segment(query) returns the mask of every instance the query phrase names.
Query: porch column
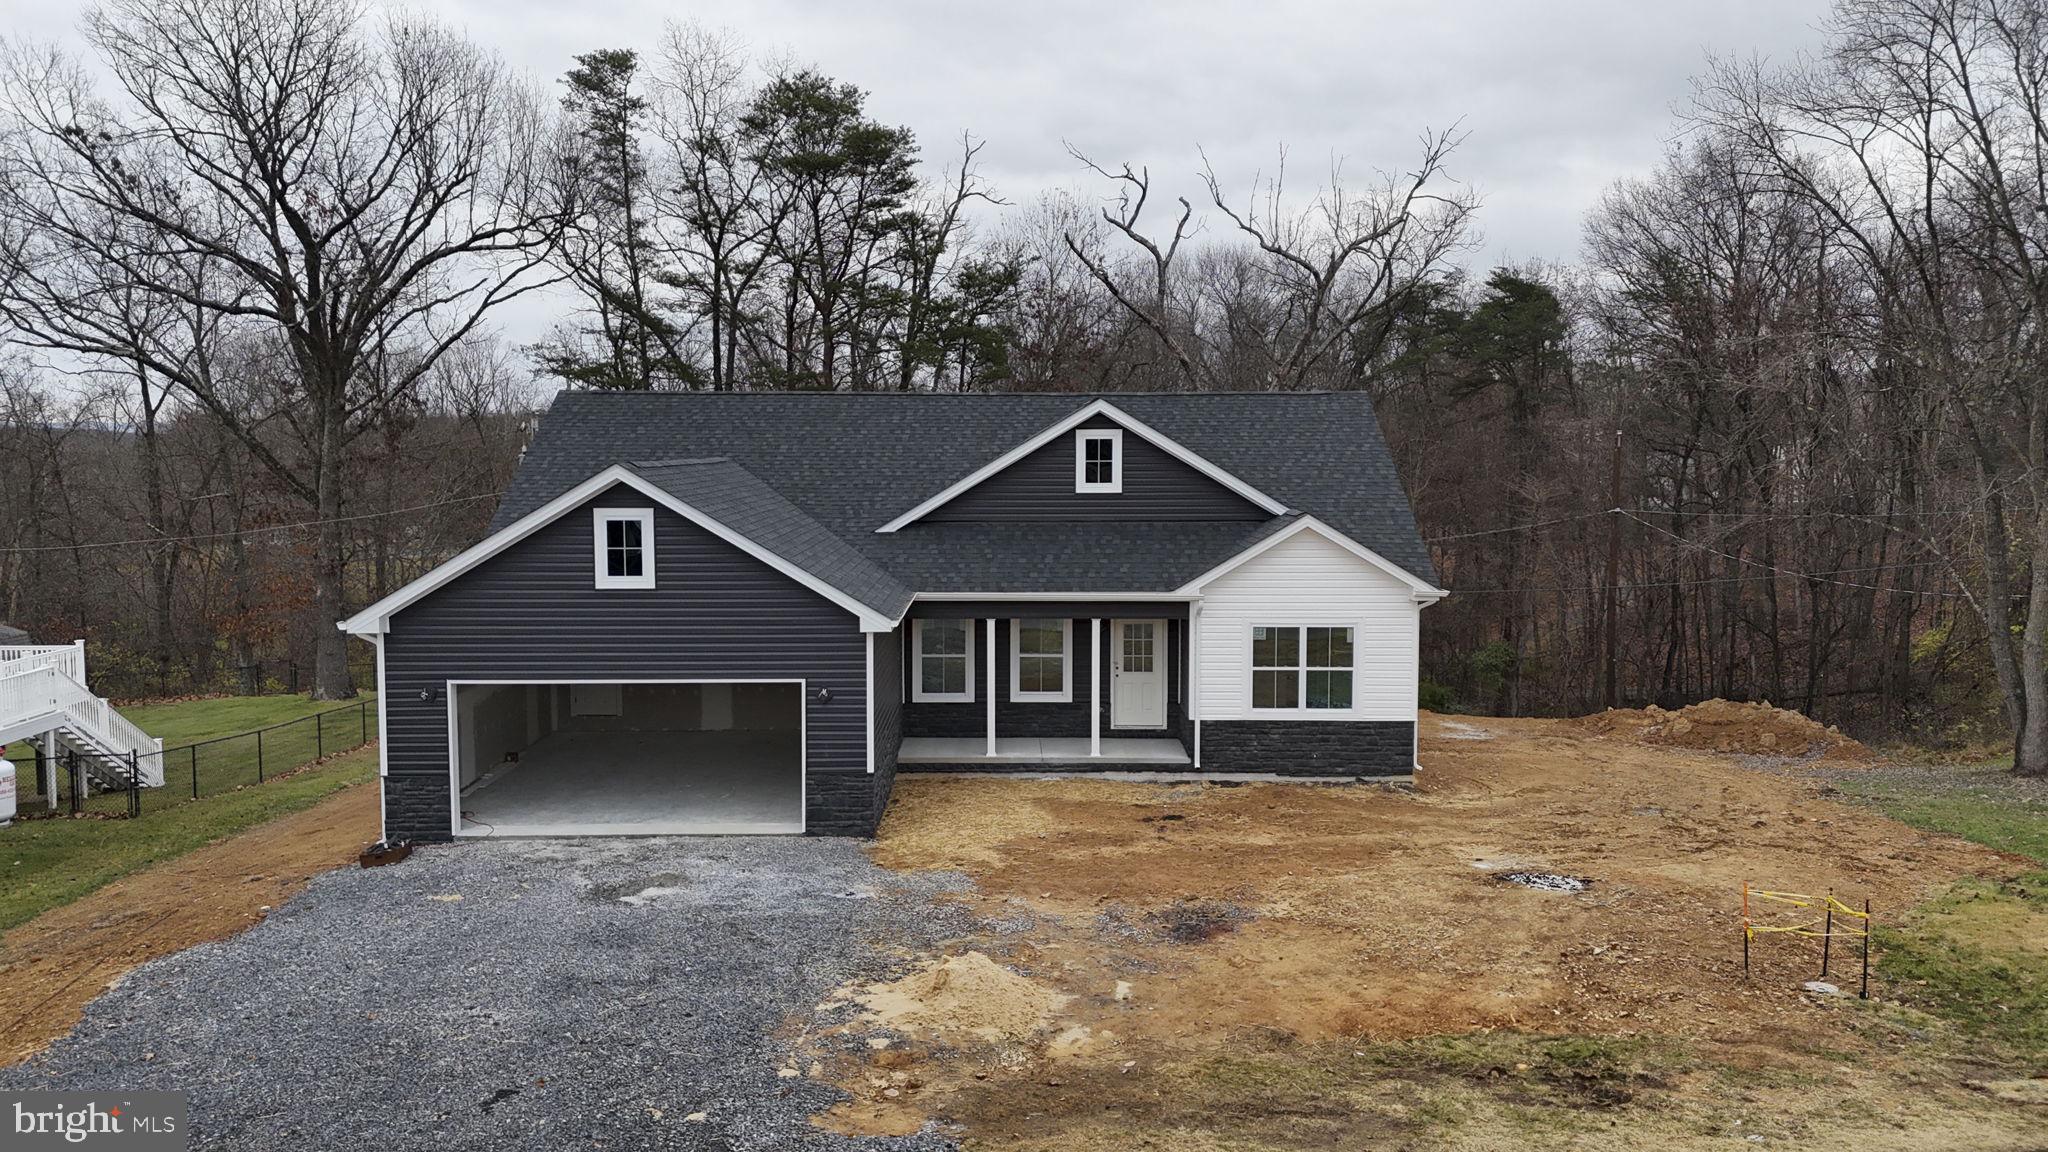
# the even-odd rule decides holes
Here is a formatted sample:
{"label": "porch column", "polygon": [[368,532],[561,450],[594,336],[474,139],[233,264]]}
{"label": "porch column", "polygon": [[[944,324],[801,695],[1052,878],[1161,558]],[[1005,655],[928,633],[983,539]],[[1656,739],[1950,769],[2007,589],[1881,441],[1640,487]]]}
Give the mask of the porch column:
{"label": "porch column", "polygon": [[1107,691],[1104,674],[1106,641],[1110,620],[1103,618],[1097,621],[1093,646],[1093,689],[1090,695],[1090,757],[1098,757],[1102,754],[1100,729],[1102,709]]}
{"label": "porch column", "polygon": [[58,772],[57,768],[58,734],[53,730],[42,735],[40,743],[42,766],[42,787],[48,809],[54,812],[58,807]]}
{"label": "porch column", "polygon": [[986,755],[993,758],[997,753],[996,716],[996,619],[988,618],[985,622],[985,665],[984,688],[987,700],[986,709]]}
{"label": "porch column", "polygon": [[1202,766],[1201,745],[1201,707],[1202,691],[1200,673],[1200,654],[1202,650],[1200,626],[1202,603],[1197,601],[1191,604],[1188,626],[1185,634],[1186,659],[1188,663],[1187,685],[1184,694],[1184,705],[1191,720],[1193,730],[1192,767],[1199,770]]}

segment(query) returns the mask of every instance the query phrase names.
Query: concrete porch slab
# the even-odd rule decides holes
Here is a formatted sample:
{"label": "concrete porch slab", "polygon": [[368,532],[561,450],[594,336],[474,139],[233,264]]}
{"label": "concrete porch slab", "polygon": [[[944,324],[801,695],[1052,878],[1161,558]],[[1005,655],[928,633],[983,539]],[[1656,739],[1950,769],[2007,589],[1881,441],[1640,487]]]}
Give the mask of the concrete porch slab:
{"label": "concrete porch slab", "polygon": [[988,755],[986,739],[915,737],[902,740],[898,754],[898,764],[1040,764],[1105,763],[1160,765],[1186,765],[1192,761],[1179,740],[1168,738],[1102,738],[1100,757],[1090,756],[1090,741],[1086,738],[999,737],[994,756]]}

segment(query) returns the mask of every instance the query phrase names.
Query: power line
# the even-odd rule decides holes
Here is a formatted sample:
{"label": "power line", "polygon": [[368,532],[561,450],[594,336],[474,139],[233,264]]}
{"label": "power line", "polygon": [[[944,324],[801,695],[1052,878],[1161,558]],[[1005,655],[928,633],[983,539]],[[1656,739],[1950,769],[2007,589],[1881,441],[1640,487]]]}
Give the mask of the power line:
{"label": "power line", "polygon": [[1922,519],[1969,516],[1981,513],[1981,506],[1907,512],[1867,513],[1841,511],[1791,512],[1685,512],[1663,509],[1633,509],[1611,508],[1486,529],[1427,537],[1425,543],[1438,543],[1522,531],[1529,531],[1561,524],[1617,514],[1630,518],[1657,516],[1702,520],[1739,520],[1751,523],[1811,519],[1844,519],[1870,522],[1885,518]]}
{"label": "power line", "polygon": [[[1785,573],[1781,575],[1764,574],[1748,576],[1701,578],[1686,580],[1635,582],[1619,585],[1621,591],[1637,591],[1736,583],[1760,583],[1782,578],[1804,577],[1810,574]],[[1511,593],[1595,594],[1602,590],[1604,583],[1563,586],[1503,586],[1478,588],[1452,587],[1449,591],[1453,596]],[[1958,597],[1961,593],[1864,585],[1850,585],[1856,587],[1874,587],[1887,591],[1937,597]],[[1823,581],[1830,583],[1845,583],[1838,581]]]}
{"label": "power line", "polygon": [[480,494],[449,499],[397,509],[339,517],[260,526],[242,530],[179,536],[161,536],[115,541],[103,541],[58,545],[12,546],[0,547],[0,553],[66,552],[113,548],[126,548],[175,543],[188,543],[240,537],[259,537],[271,534],[280,534],[331,524],[351,523],[413,513],[463,503],[496,498],[496,494]]}
{"label": "power line", "polygon": [[1427,538],[1424,543],[1434,543],[1493,535],[1534,529],[1613,514],[1614,508],[1562,516],[1528,523]]}

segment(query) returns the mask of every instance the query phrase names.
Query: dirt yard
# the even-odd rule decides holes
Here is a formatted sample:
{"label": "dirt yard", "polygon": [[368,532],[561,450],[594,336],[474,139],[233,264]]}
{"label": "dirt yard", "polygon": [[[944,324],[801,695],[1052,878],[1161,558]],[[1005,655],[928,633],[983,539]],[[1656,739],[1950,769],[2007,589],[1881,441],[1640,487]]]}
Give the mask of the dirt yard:
{"label": "dirt yard", "polygon": [[[872,856],[895,870],[957,869],[972,877],[982,930],[890,985],[843,989],[800,1029],[823,1074],[857,1097],[820,1121],[843,1133],[907,1133],[932,1120],[978,1147],[1132,1147],[1152,1142],[1183,1148],[1359,1146],[1360,1137],[1405,1136],[1425,1146],[1524,1147],[1559,1139],[1725,1146],[1731,1135],[1864,1147],[2039,1147],[2040,1109],[2009,1106],[1965,1085],[1903,1066],[1865,1005],[1801,992],[1819,958],[1789,936],[1759,944],[1757,978],[1744,980],[1739,915],[1742,885],[1870,900],[1882,923],[1964,875],[2012,876],[2026,863],[1959,840],[1925,834],[1824,796],[1825,785],[1677,746],[1667,713],[1640,723],[1424,719],[1421,774],[1414,790],[1322,785],[1181,785],[905,775]],[[1516,870],[1584,878],[1584,892],[1531,891],[1501,878]],[[1851,764],[1868,752],[1840,738],[1817,738],[1812,754]],[[1834,980],[1855,991],[1852,949],[1834,956]],[[1639,1101],[1620,1129],[1610,1105]],[[1795,725],[1773,742],[1806,743]]]}
{"label": "dirt yard", "polygon": [[240,932],[305,886],[312,876],[349,863],[376,834],[378,788],[356,784],[311,807],[119,880],[0,936],[0,1066],[19,1062],[72,1030],[86,1004],[141,963]]}

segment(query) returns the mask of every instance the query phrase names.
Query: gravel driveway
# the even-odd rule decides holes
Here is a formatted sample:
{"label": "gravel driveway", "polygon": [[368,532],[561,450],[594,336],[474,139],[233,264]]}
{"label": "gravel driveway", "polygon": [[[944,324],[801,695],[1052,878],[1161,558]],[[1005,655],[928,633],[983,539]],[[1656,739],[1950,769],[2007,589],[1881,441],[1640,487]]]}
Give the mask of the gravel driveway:
{"label": "gravel driveway", "polygon": [[831,1087],[783,1074],[789,1042],[774,1035],[789,1013],[810,1010],[827,990],[849,979],[883,977],[902,955],[965,929],[964,917],[934,896],[965,884],[958,876],[897,874],[870,865],[856,843],[838,839],[738,838],[489,842],[425,849],[397,866],[330,872],[249,932],[147,965],[91,1005],[75,1034],[19,1068],[0,1070],[0,1088],[182,1089],[191,1095],[192,1148],[266,1150],[585,1148],[914,1149],[951,1147],[940,1137],[851,1141],[812,1128],[806,1118],[843,1098]]}

